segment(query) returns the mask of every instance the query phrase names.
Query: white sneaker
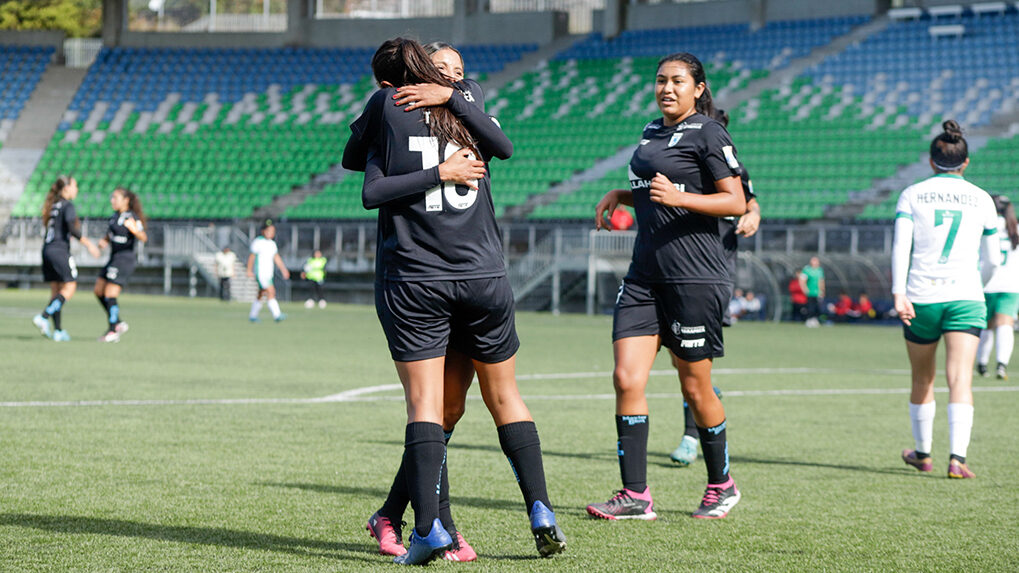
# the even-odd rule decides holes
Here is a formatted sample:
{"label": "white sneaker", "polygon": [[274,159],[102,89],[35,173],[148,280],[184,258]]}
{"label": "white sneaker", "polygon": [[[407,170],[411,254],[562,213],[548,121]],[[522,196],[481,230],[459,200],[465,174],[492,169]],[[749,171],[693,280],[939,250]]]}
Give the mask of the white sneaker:
{"label": "white sneaker", "polygon": [[315,303],[313,299],[307,299],[304,304],[305,309],[310,309],[314,307]]}
{"label": "white sneaker", "polygon": [[318,303],[319,308],[322,309],[326,308],[327,304],[327,303],[325,299],[321,299]]}
{"label": "white sneaker", "polygon": [[33,323],[40,331],[42,335],[47,338],[51,337],[49,320],[45,318],[40,314],[36,314],[32,319]]}
{"label": "white sneaker", "polygon": [[98,341],[108,343],[114,343],[119,342],[120,336],[116,331],[108,331],[98,339]]}
{"label": "white sneaker", "polygon": [[129,325],[125,322],[120,322],[115,326],[115,330],[118,335],[125,333],[129,330]]}

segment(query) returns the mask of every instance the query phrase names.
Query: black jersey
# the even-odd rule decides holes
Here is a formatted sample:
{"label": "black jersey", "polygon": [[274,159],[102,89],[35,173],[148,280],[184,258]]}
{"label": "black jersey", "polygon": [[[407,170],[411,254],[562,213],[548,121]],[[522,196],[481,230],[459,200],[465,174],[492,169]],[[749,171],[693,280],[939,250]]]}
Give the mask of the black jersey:
{"label": "black jersey", "polygon": [[[373,95],[362,115],[351,126],[352,134],[344,153],[344,167],[355,170],[363,160],[366,173],[362,196],[366,208],[379,208],[377,278],[384,280],[441,280],[497,277],[505,274],[500,234],[495,218],[488,173],[478,184],[478,190],[439,181],[438,164],[460,148],[455,144],[442,142],[442,157],[439,140],[431,135],[427,123],[430,112],[426,107],[408,112],[393,100],[395,88],[385,88]],[[474,137],[484,159],[491,157],[507,158],[512,152],[512,145],[495,122],[459,91],[454,91],[448,106]]]}
{"label": "black jersey", "polygon": [[[736,229],[739,217],[725,217],[719,219],[719,227],[730,273],[735,281],[734,273],[735,269],[736,255],[738,244]],[[751,200],[756,198],[753,188],[752,182],[744,166],[740,173],[741,182],[744,194],[744,198],[748,205]]]}
{"label": "black jersey", "polygon": [[106,236],[111,246],[111,258],[121,253],[129,253],[133,251],[136,241],[136,237],[124,224],[129,219],[135,219],[135,223],[140,229],[141,225],[141,221],[137,219],[131,211],[126,211],[122,213],[115,213],[111,216]]}
{"label": "black jersey", "polygon": [[716,194],[715,181],[740,174],[741,169],[730,135],[720,123],[701,114],[696,113],[675,126],[664,126],[661,118],[646,125],[640,142],[631,159],[629,175],[638,227],[632,262],[627,277],[654,283],[674,283],[707,284],[731,281],[720,236],[718,218],[652,202],[649,193],[651,181],[657,173],[662,173],[681,191],[700,194]]}
{"label": "black jersey", "polygon": [[70,237],[81,238],[81,225],[72,201],[62,199],[55,202],[51,208],[44,241],[44,248],[62,248],[70,250]]}

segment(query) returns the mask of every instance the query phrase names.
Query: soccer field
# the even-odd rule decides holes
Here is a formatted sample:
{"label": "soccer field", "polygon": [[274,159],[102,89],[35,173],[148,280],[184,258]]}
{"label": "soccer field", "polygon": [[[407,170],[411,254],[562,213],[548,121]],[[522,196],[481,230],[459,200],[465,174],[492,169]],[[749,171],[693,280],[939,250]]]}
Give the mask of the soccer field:
{"label": "soccer field", "polygon": [[[285,304],[286,322],[247,323],[247,305],[127,294],[121,297],[122,315],[132,327],[119,344],[98,344],[104,325],[102,310],[86,289],[66,304],[63,321],[73,340],[59,345],[40,338],[30,319],[48,300],[44,291],[4,291],[0,300],[0,570],[318,571],[393,570],[364,530],[365,521],[384,499],[402,453],[405,405],[373,307],[334,305],[320,311]],[[717,361],[715,383],[724,390],[733,474],[744,496],[728,518],[716,522],[690,519],[707,483],[702,461],[681,469],[667,459],[683,432],[679,383],[662,356],[649,385],[651,409],[648,477],[660,519],[655,522],[608,522],[589,518],[583,508],[620,488],[613,419],[611,317],[520,313],[518,327],[523,346],[518,357],[519,384],[540,431],[551,500],[568,539],[567,552],[546,561],[537,557],[518,489],[476,388],[448,449],[454,517],[480,558],[473,564],[433,563],[430,568],[484,570],[642,571],[1019,571],[1019,385],[990,379],[976,379],[976,418],[968,458],[977,480],[947,480],[947,395],[940,377],[932,475],[922,475],[899,461],[899,450],[913,446],[907,412],[909,374],[900,328],[858,326],[807,329],[799,325],[742,323],[726,331],[727,357]]]}

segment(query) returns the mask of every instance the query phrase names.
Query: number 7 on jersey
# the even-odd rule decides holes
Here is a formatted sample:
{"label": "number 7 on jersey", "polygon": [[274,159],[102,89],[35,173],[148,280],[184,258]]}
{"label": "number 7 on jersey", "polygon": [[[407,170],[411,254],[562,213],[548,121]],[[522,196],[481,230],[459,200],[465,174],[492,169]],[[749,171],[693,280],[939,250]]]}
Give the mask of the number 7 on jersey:
{"label": "number 7 on jersey", "polygon": [[947,263],[962,219],[962,210],[953,210],[937,209],[935,212],[935,227],[942,225],[946,220],[950,220],[950,226],[942,253],[938,260],[939,265]]}

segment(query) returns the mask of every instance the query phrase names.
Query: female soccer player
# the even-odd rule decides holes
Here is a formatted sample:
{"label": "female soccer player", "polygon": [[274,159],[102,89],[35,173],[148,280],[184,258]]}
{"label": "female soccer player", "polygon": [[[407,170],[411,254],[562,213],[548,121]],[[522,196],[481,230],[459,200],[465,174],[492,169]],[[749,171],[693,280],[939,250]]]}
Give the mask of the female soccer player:
{"label": "female soccer player", "polygon": [[[401,464],[383,506],[369,518],[366,528],[372,537],[378,541],[380,554],[397,556],[405,553],[400,524],[409,499],[405,467]],[[451,345],[447,348],[444,367],[444,403],[443,428],[445,440],[448,445],[456,424],[465,412],[466,395],[475,374],[471,358]],[[465,100],[484,110],[484,94],[480,84],[464,78],[464,64],[462,56],[452,45],[442,42],[433,42],[423,47],[439,72],[453,83]],[[452,548],[444,553],[443,558],[450,561],[467,562],[477,560],[477,554],[456,527],[452,517],[449,498],[448,468],[444,457],[442,469],[439,504],[440,520],[452,539]],[[405,96],[396,102],[409,108],[445,105],[449,98],[442,86],[432,85],[401,86],[397,91]],[[451,333],[451,341],[457,341],[456,333]],[[465,185],[469,180],[458,181]]]}
{"label": "female soccer player", "polygon": [[[84,246],[93,257],[99,257],[99,251],[89,239],[81,235],[81,225],[73,203],[78,193],[77,181],[70,176],[62,175],[54,182],[45,199],[42,211],[43,224],[46,230],[42,255],[42,268],[44,280],[50,282],[51,290],[51,299],[41,314],[34,316],[33,322],[43,335],[59,342],[70,341],[70,335],[62,328],[61,309],[76,291],[78,271],[74,259],[70,253],[70,238],[74,237]],[[51,334],[49,321],[52,317],[54,330]]]}
{"label": "female soccer player", "polygon": [[[518,392],[515,379],[515,354],[519,344],[515,332],[512,295],[505,272],[487,171],[473,157],[509,157],[513,147],[493,121],[454,90],[452,83],[440,74],[417,42],[399,38],[385,42],[372,59],[373,72],[382,89],[372,97],[361,117],[351,125],[352,135],[344,154],[344,167],[367,169],[362,196],[365,208],[379,208],[376,306],[409,406],[403,461],[416,521],[407,553],[393,559],[399,564],[421,564],[441,555],[453,545],[438,516],[438,491],[445,448],[443,430],[444,358],[452,336],[459,338],[455,345],[470,354],[480,380],[483,398],[493,413],[503,450],[516,472],[528,509],[532,531],[539,553],[546,557],[565,549],[565,538],[557,525],[546,490],[537,430]],[[448,105],[407,111],[393,100],[400,99],[397,86],[431,83],[448,89]]]}
{"label": "female soccer player", "polygon": [[272,220],[265,220],[262,226],[260,235],[253,240],[249,248],[250,253],[248,258],[246,271],[248,278],[255,278],[258,288],[256,297],[252,304],[249,315],[249,321],[255,323],[261,322],[258,316],[261,310],[263,297],[267,299],[267,305],[276,323],[285,320],[286,315],[282,313],[276,297],[276,291],[273,283],[274,271],[274,266],[279,269],[285,280],[290,278],[289,272],[279,254],[274,238],[276,234],[276,228]]}
{"label": "female soccer player", "polygon": [[[701,62],[689,53],[677,53],[659,60],[654,94],[663,117],[648,124],[630,163],[630,185],[639,228],[631,265],[617,298],[613,329],[618,450],[623,488],[606,502],[588,505],[588,513],[606,519],[656,519],[652,497],[646,482],[648,407],[645,392],[649,373],[661,343],[669,349],[679,373],[683,393],[696,421],[708,472],[708,487],[694,518],[724,518],[741,497],[729,472],[724,410],[711,385],[712,359],[723,355],[722,321],[732,282],[724,254],[717,217],[742,216],[747,212],[739,175],[741,170],[732,142],[723,126],[711,117],[714,108]],[[610,197],[599,203],[597,224],[602,226],[602,205],[613,206],[619,198]]]}
{"label": "female soccer player", "polygon": [[985,287],[984,292],[987,309],[987,327],[981,332],[978,351],[977,370],[982,377],[987,375],[992,346],[996,347],[997,368],[996,375],[998,379],[1007,380],[1007,368],[1014,346],[1014,325],[1019,307],[1019,228],[1014,207],[1010,200],[1004,195],[997,195],[993,197],[998,216],[998,233],[1003,261]]}
{"label": "female soccer player", "polygon": [[948,416],[950,451],[949,478],[972,478],[976,476],[965,463],[973,419],[972,372],[981,330],[987,321],[982,284],[990,278],[1000,261],[1000,244],[997,234],[998,217],[993,201],[985,191],[963,179],[963,173],[969,164],[968,147],[957,122],[950,120],[943,123],[943,130],[930,145],[930,164],[936,175],[904,189],[897,202],[892,261],[892,291],[895,309],[904,326],[907,352],[912,368],[912,387],[909,410],[916,449],[901,452],[905,463],[923,472],[932,471],[932,439],[935,410],[934,385],[938,341],[944,336],[946,346],[946,374],[949,390]]}
{"label": "female soccer player", "polygon": [[147,242],[145,227],[146,220],[138,195],[127,189],[118,186],[111,195],[110,202],[114,212],[110,219],[107,233],[99,242],[99,249],[105,248],[107,244],[111,247],[109,260],[100,272],[95,285],[94,293],[106,312],[108,327],[106,333],[98,339],[102,342],[118,342],[122,334],[128,331],[128,324],[120,320],[120,308],[117,298],[133,272],[136,262],[134,247],[137,241]]}

